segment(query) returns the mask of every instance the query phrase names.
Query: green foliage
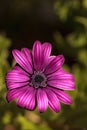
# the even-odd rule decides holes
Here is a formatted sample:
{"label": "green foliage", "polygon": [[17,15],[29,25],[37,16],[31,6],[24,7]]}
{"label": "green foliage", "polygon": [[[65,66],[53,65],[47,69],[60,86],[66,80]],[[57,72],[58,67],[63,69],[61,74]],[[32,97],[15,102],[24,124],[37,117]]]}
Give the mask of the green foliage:
{"label": "green foliage", "polygon": [[[76,90],[72,92],[67,92],[72,96],[73,100],[73,105],[69,106],[65,105],[62,104],[61,108],[61,112],[57,114],[54,113],[48,109],[45,113],[38,113],[37,109],[33,112],[30,112],[26,110],[17,107],[15,102],[8,104],[6,100],[6,94],[7,92],[5,84],[5,75],[9,69],[13,66],[10,66],[7,59],[9,55],[9,49],[11,41],[7,38],[2,36],[0,36],[0,129],[3,130],[9,130],[10,126],[12,130],[36,130],[40,129],[45,130],[86,130],[87,128],[87,0],[56,0],[53,4],[55,12],[62,26],[63,30],[61,31],[56,31],[53,33],[54,43],[53,42],[54,48],[53,47],[54,53],[58,54],[63,53],[66,59],[65,64],[63,67],[68,71],[74,74],[75,75],[76,83]],[[29,11],[28,7],[31,7],[31,1],[26,0],[26,1],[22,0],[22,2],[19,0],[15,0],[17,1],[13,1],[13,8],[16,13],[18,13],[18,17],[24,10],[25,15],[27,11]]]}
{"label": "green foliage", "polygon": [[8,49],[10,45],[11,41],[8,39],[2,36],[0,36],[0,124],[1,122],[0,126],[0,129],[2,129],[3,124],[1,123],[2,122],[3,114],[2,112],[4,112],[2,111],[6,109],[3,109],[3,107],[6,108],[5,105],[6,102],[5,97],[6,88],[5,83],[5,75],[7,71],[10,67],[7,61],[8,53]]}
{"label": "green foliage", "polygon": [[0,36],[0,91],[2,87],[3,89],[4,77],[6,73],[9,68],[9,65],[7,61],[8,55],[8,49],[10,45],[11,41],[10,43],[10,40],[2,36]]}

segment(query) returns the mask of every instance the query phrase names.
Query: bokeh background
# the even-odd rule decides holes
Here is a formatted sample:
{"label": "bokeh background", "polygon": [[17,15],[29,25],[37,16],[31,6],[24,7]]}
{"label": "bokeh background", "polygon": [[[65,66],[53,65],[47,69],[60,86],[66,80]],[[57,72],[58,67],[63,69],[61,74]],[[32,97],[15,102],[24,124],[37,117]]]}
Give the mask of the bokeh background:
{"label": "bokeh background", "polygon": [[[87,0],[30,0],[0,0],[0,130],[40,130],[38,129],[45,130],[87,130]],[[48,109],[45,113],[38,113],[37,109],[33,112],[22,109],[17,107],[15,101],[9,104],[6,100],[6,95],[7,91],[5,83],[5,75],[14,65],[14,61],[11,52],[13,48],[20,49],[26,47],[32,49],[32,46],[35,40],[39,40],[42,42],[48,41],[52,44],[53,48],[52,54],[57,55],[62,53],[65,57],[66,61],[63,67],[69,72],[73,73],[75,77],[76,81],[76,90],[72,92],[67,92],[72,96],[74,103],[70,106],[65,105],[61,104],[62,105],[62,109],[60,113],[56,114]]]}

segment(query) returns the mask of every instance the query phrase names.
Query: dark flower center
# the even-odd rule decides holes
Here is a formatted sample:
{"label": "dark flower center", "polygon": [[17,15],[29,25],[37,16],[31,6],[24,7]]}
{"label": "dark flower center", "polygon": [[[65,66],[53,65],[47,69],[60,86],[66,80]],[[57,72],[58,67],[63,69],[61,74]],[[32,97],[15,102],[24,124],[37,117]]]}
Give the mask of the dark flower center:
{"label": "dark flower center", "polygon": [[45,80],[44,79],[41,75],[36,75],[35,80],[35,82],[40,83]]}
{"label": "dark flower center", "polygon": [[46,82],[47,80],[45,75],[43,75],[45,74],[41,72],[37,72],[35,71],[31,78],[31,81],[30,85],[34,86],[36,88],[42,87],[46,87]]}

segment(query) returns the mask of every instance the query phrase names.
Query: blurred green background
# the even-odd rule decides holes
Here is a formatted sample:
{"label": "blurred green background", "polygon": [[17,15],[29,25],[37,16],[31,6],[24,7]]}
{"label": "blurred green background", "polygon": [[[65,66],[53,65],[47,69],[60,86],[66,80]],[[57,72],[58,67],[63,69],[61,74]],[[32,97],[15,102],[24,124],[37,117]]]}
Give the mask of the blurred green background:
{"label": "blurred green background", "polygon": [[[40,130],[38,129],[45,130],[87,130],[87,0],[42,0],[44,1],[38,0],[0,0],[0,130]],[[11,52],[15,48],[20,49],[24,47],[32,48],[33,43],[35,40],[39,40],[43,42],[47,41],[52,43],[53,49],[52,54],[56,55],[60,54],[64,54],[66,59],[65,63],[63,67],[68,71],[74,74],[75,76],[77,89],[72,92],[68,92],[72,97],[74,101],[73,105],[69,106],[61,104],[62,108],[61,112],[57,114],[54,113],[48,109],[45,113],[38,113],[37,109],[33,112],[28,111],[17,107],[14,101],[9,104],[6,100],[6,96],[7,90],[5,84],[5,75],[9,69],[11,69],[14,63]]]}

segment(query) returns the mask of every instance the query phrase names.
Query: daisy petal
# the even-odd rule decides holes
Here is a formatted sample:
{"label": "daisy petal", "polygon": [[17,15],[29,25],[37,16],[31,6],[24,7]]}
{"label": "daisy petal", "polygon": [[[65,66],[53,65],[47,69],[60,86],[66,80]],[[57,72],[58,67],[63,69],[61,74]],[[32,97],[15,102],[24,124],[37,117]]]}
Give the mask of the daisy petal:
{"label": "daisy petal", "polygon": [[13,83],[18,82],[25,82],[29,81],[30,78],[28,78],[30,77],[21,73],[18,72],[20,71],[14,70],[11,71],[7,74],[6,79],[9,83],[9,80],[11,82],[15,82]]}
{"label": "daisy petal", "polygon": [[55,91],[55,93],[60,101],[61,102],[65,104],[70,105],[73,103],[72,99],[67,93],[62,90],[60,90],[53,88],[49,87],[54,93]]}
{"label": "daisy petal", "polygon": [[[15,50],[12,51],[14,57],[17,63],[24,69],[29,73],[32,74],[33,72],[32,67],[30,63],[27,59],[25,55],[26,54],[21,51],[15,49]],[[28,58],[28,60],[30,56],[29,54]],[[31,60],[31,59],[30,58],[30,60]]]}
{"label": "daisy petal", "polygon": [[[12,72],[13,70],[18,72],[18,73],[28,76],[30,75],[19,66],[16,65],[13,69]],[[11,72],[10,70],[8,73]]]}
{"label": "daisy petal", "polygon": [[32,55],[33,57],[34,67],[36,70],[40,70],[41,69],[42,59],[42,49],[40,41],[36,41],[33,46]]}
{"label": "daisy petal", "polygon": [[56,80],[54,79],[59,80],[64,80],[62,79],[67,80],[73,80],[71,81],[75,82],[74,76],[72,74],[65,72],[62,68],[60,69],[54,73],[53,73],[49,75],[47,75],[49,81],[50,80]]}
{"label": "daisy petal", "polygon": [[73,75],[69,73],[66,73],[61,67],[59,70],[54,73],[53,73],[49,75],[47,75],[48,80],[47,83],[49,85],[60,89],[67,90],[74,90],[75,88],[75,80]]}
{"label": "daisy petal", "polygon": [[50,85],[51,86],[55,88],[58,88],[64,90],[74,90],[75,89],[75,85],[73,81],[69,80],[51,80],[47,82],[48,86]]}
{"label": "daisy petal", "polygon": [[55,112],[59,112],[61,108],[60,105],[60,103],[55,93],[49,89],[45,89],[46,92],[48,97],[48,103],[50,108]]}
{"label": "daisy petal", "polygon": [[34,110],[36,105],[35,100],[35,89],[32,87],[27,86],[27,88],[25,92],[21,94],[19,98],[18,97],[17,105],[21,107],[25,108],[29,110]]}
{"label": "daisy petal", "polygon": [[18,95],[17,90],[11,90],[9,91],[8,92],[6,98],[8,102],[10,102],[17,98],[19,94]]}
{"label": "daisy petal", "polygon": [[6,97],[9,103],[10,102],[14,100],[14,99],[18,99],[21,93],[24,93],[26,89],[26,87],[24,87],[22,88],[9,90]]}
{"label": "daisy petal", "polygon": [[41,112],[45,112],[48,106],[48,99],[46,93],[43,89],[38,89],[37,92],[37,97],[38,111]]}
{"label": "daisy petal", "polygon": [[21,51],[23,52],[26,58],[31,65],[32,66],[33,66],[32,63],[31,53],[29,49],[25,48],[24,47]]}
{"label": "daisy petal", "polygon": [[45,68],[47,65],[49,57],[51,53],[52,47],[50,43],[45,42],[42,46],[42,60],[43,58],[42,63],[42,68]]}
{"label": "daisy petal", "polygon": [[54,57],[52,61],[51,59],[51,61],[46,68],[45,73],[46,74],[51,74],[60,69],[64,62],[64,59],[63,55],[59,55],[59,56]]}
{"label": "daisy petal", "polygon": [[17,88],[23,88],[25,86],[29,84],[29,82],[23,82],[25,83],[22,82],[18,83],[14,82],[16,83],[8,81],[6,82],[7,86],[7,87],[9,90]]}
{"label": "daisy petal", "polygon": [[9,71],[6,76],[6,82],[8,89],[12,89],[20,87],[25,86],[28,84],[29,84],[29,82],[30,78],[28,74],[18,66],[15,66],[13,70]]}

